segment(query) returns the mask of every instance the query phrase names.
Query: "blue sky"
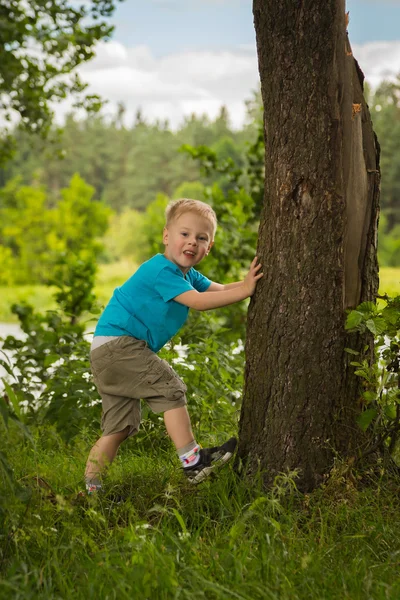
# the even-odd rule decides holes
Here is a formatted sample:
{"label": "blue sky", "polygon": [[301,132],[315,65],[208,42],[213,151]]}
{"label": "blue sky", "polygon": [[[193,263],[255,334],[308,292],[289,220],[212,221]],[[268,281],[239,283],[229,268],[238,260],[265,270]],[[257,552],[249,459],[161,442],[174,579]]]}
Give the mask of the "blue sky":
{"label": "blue sky", "polygon": [[255,44],[255,36],[252,17],[252,2],[248,0],[126,0],[119,4],[115,14],[114,22],[116,27],[114,38],[125,44],[149,45],[157,57],[168,53],[184,51],[190,49],[198,50],[211,49],[218,50],[237,46],[237,44]]}
{"label": "blue sky", "polygon": [[349,33],[351,42],[355,44],[363,44],[374,41],[392,41],[400,39],[400,0],[384,1],[386,0],[347,0],[347,10],[350,11],[350,20]]}
{"label": "blue sky", "polygon": [[[114,38],[128,45],[147,45],[151,47],[155,56],[159,56],[191,49],[196,50],[213,49],[218,50],[237,46],[239,44],[254,44],[255,37],[253,24],[251,0],[126,0],[118,5],[114,20],[116,27]],[[388,41],[400,39],[400,0],[347,0],[347,9],[350,13],[350,23],[349,32],[352,43],[359,44],[374,41]]]}
{"label": "blue sky", "polygon": [[[107,111],[111,115],[121,101],[126,106],[126,124],[131,123],[139,107],[147,120],[167,119],[172,127],[178,127],[185,115],[205,114],[214,119],[223,104],[227,107],[234,127],[241,127],[246,117],[245,102],[259,86],[259,81],[251,0],[127,0],[118,4],[113,20],[115,30],[112,40],[107,43],[99,43],[96,57],[80,69],[83,77],[89,84],[89,90],[108,100]],[[400,0],[347,0],[347,9],[350,13],[349,31],[353,52],[366,76],[367,80],[373,87],[379,85],[383,78],[393,77],[400,72]],[[63,114],[69,109],[66,103]]]}

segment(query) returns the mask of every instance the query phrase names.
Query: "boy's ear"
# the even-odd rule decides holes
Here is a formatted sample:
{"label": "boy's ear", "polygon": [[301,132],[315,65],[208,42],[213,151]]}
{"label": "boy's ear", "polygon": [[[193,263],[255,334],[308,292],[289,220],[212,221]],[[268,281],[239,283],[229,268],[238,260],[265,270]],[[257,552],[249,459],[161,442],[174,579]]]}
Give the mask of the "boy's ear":
{"label": "boy's ear", "polygon": [[208,255],[210,251],[214,244],[214,241],[210,242],[210,243],[206,252],[206,255]]}
{"label": "boy's ear", "polygon": [[164,226],[163,233],[163,244],[167,244],[168,242],[168,229],[165,227]]}

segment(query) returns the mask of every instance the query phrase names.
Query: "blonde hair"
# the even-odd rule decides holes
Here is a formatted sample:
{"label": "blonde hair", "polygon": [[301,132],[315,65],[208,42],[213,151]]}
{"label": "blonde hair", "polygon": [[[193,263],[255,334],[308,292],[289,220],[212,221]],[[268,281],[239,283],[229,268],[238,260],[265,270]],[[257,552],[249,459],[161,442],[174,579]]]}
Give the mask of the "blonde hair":
{"label": "blonde hair", "polygon": [[217,218],[215,213],[211,206],[201,201],[187,198],[181,198],[168,203],[165,211],[166,223],[166,228],[172,222],[186,212],[194,212],[209,220],[212,226],[212,238],[214,238],[217,227]]}

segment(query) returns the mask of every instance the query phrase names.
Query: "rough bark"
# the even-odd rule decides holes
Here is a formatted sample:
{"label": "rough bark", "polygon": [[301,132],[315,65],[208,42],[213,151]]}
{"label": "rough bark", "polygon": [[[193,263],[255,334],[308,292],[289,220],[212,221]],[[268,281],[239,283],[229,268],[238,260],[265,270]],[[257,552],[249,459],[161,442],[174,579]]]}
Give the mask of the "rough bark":
{"label": "rough bark", "polygon": [[[357,452],[360,442],[360,432],[354,420],[359,409],[360,381],[349,364],[352,358],[344,349],[355,344],[354,335],[350,342],[344,328],[346,310],[365,300],[374,300],[378,287],[378,270],[376,257],[379,192],[379,147],[374,135],[368,108],[363,97],[363,76],[352,54],[346,31],[344,0],[255,0],[253,5],[265,123],[266,171],[264,205],[260,222],[258,255],[263,265],[264,275],[250,304],[247,330],[245,387],[240,426],[239,456],[246,462],[249,473],[261,467],[267,484],[277,472],[299,469],[299,489],[311,490],[329,470],[336,454],[347,455]],[[359,337],[356,344],[361,348],[372,340]]]}

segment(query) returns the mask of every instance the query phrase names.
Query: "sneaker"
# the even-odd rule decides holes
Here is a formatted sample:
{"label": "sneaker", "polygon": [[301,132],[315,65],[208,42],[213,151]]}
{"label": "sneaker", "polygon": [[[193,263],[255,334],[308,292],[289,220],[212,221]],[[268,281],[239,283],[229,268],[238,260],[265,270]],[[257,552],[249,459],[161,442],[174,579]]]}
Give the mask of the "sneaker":
{"label": "sneaker", "polygon": [[237,445],[237,439],[233,437],[220,446],[208,448],[201,448],[199,461],[193,466],[184,468],[184,471],[190,483],[197,484],[204,480],[217,468],[228,462],[232,457]]}

